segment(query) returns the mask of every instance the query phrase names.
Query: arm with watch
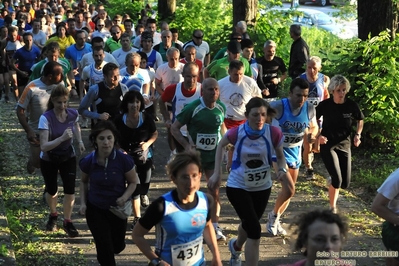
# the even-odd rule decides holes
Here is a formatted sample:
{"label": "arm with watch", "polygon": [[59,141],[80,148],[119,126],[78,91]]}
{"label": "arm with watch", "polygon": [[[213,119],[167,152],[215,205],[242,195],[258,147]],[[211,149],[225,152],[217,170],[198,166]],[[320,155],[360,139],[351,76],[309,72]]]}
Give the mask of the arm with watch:
{"label": "arm with watch", "polygon": [[357,128],[356,133],[353,140],[354,146],[357,147],[360,145],[361,141],[360,138],[361,140],[361,133],[363,129],[364,121],[362,120],[358,120],[357,123]]}
{"label": "arm with watch", "polygon": [[143,254],[145,256],[149,259],[149,266],[171,266],[167,262],[163,261],[152,249],[149,242],[143,237],[150,231],[145,228],[138,222],[135,226],[133,231],[132,234],[133,241]]}

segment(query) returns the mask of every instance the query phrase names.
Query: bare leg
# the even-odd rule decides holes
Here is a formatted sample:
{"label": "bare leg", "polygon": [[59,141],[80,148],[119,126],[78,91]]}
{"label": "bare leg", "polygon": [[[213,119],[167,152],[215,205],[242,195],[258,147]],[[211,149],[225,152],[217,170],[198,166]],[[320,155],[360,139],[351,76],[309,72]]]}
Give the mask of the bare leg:
{"label": "bare leg", "polygon": [[132,208],[134,217],[141,217],[140,203],[140,199],[139,197],[136,199],[132,199]]}
{"label": "bare leg", "polygon": [[50,213],[54,213],[57,212],[56,206],[57,204],[58,197],[58,193],[57,193],[53,196],[52,196],[48,193],[46,191],[46,200],[48,204],[50,209]]}
{"label": "bare leg", "polygon": [[[221,206],[220,204],[219,189],[211,190],[208,189],[208,192],[211,194],[215,201],[215,208],[212,209],[211,218],[212,223],[218,223],[220,215]],[[205,170],[205,174],[207,182],[212,175],[214,171],[215,170]]]}
{"label": "bare leg", "polygon": [[279,217],[285,211],[289,204],[291,198],[294,196],[295,192],[295,186],[297,179],[299,171],[299,169],[289,169],[290,174],[292,178],[291,182],[289,182],[286,184],[282,184],[282,188],[277,197],[274,209],[274,213]]}
{"label": "bare leg", "polygon": [[64,196],[63,207],[64,215],[64,219],[71,219],[72,211],[74,205],[75,199],[75,195],[73,194],[65,194]]}
{"label": "bare leg", "polygon": [[336,206],[337,201],[339,194],[339,188],[334,188],[331,184],[329,187],[329,196],[330,206],[331,208],[335,208]]}
{"label": "bare leg", "polygon": [[258,265],[259,257],[259,251],[260,239],[247,239],[247,241],[245,245],[245,255],[246,265],[249,266],[256,266]]}
{"label": "bare leg", "polygon": [[307,138],[303,138],[303,160],[304,164],[307,169],[312,169],[312,160],[313,156],[312,151],[312,147],[313,145],[309,143]]}

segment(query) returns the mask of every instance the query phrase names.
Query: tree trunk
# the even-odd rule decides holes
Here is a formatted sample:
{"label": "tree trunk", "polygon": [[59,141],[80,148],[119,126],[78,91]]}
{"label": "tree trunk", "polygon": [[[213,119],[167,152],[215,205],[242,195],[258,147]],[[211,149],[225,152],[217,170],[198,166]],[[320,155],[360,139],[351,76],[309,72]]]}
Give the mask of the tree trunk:
{"label": "tree trunk", "polygon": [[391,39],[394,40],[398,25],[398,17],[397,13],[398,9],[398,5],[395,1],[391,0],[358,0],[358,35],[360,39],[365,40],[367,39],[369,34],[373,37],[378,35],[382,31],[388,29],[391,33]]}
{"label": "tree trunk", "polygon": [[159,20],[162,21],[170,21],[172,16],[174,15],[176,8],[176,0],[158,0],[158,8]]}
{"label": "tree trunk", "polygon": [[247,24],[250,25],[254,26],[256,22],[256,17],[258,4],[258,0],[233,0],[233,25],[235,25],[240,21],[246,21]]}

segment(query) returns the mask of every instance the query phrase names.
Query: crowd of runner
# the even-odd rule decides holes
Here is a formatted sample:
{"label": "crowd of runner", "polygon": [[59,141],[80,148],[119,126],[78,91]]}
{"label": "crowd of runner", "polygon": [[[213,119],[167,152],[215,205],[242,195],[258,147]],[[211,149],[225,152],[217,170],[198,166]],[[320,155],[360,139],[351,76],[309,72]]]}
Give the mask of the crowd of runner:
{"label": "crowd of runner", "polygon": [[[84,0],[72,4],[59,0],[47,3],[34,0],[20,2],[3,1],[0,22],[0,81],[5,103],[10,101],[10,92],[17,98],[17,116],[27,135],[31,152],[26,168],[31,175],[40,167],[45,183],[44,197],[50,209],[46,230],[57,231],[57,174],[61,176],[64,188],[63,227],[70,238],[80,236],[70,218],[75,199],[76,152],[72,144],[74,138],[79,144],[79,153],[86,151],[79,128],[91,127],[90,141],[94,151],[80,161],[81,179],[79,212],[84,215],[95,240],[98,260],[101,265],[116,265],[114,256],[125,248],[124,240],[127,217],[133,214],[133,240],[153,265],[201,265],[205,264],[202,243],[204,239],[213,255],[212,265],[221,265],[217,241],[227,241],[219,222],[221,211],[219,196],[222,165],[228,172],[226,193],[240,220],[237,237],[230,239],[228,246],[231,253],[230,265],[241,265],[241,254],[245,251],[246,265],[258,265],[261,230],[260,221],[268,202],[273,182],[281,182],[282,186],[273,209],[268,215],[266,230],[272,236],[288,234],[279,221],[295,192],[295,187],[303,157],[307,180],[314,180],[313,153],[318,151],[330,175],[328,179],[330,208],[298,221],[318,221],[319,228],[311,233],[326,240],[316,249],[304,238],[298,239],[297,247],[309,250],[307,260],[294,265],[313,265],[316,252],[332,244],[331,250],[339,251],[348,229],[337,213],[338,190],[349,186],[351,174],[351,144],[359,147],[363,125],[363,115],[357,104],[346,97],[350,87],[348,80],[340,74],[330,78],[321,73],[321,59],[310,54],[309,46],[301,36],[301,26],[292,24],[289,35],[293,40],[289,60],[276,56],[277,44],[269,39],[263,46],[263,54],[254,55],[254,44],[251,40],[244,21],[237,22],[224,49],[210,52],[210,46],[204,39],[207,33],[199,29],[191,29],[191,40],[179,40],[179,30],[155,19],[156,13],[148,4],[137,21],[122,13],[110,18],[102,4],[90,5]],[[154,163],[154,144],[158,136],[155,122],[160,120],[166,124],[170,152],[168,174],[177,188],[157,199],[151,199],[148,195]],[[144,236],[155,226],[157,239],[154,251]],[[282,84],[290,76],[288,97],[280,100]],[[198,192],[202,173],[206,177],[208,193]],[[68,107],[70,97],[80,101],[78,111]],[[142,217],[141,208],[148,208]],[[351,126],[356,121],[354,134]],[[289,61],[288,68],[283,61]]]}

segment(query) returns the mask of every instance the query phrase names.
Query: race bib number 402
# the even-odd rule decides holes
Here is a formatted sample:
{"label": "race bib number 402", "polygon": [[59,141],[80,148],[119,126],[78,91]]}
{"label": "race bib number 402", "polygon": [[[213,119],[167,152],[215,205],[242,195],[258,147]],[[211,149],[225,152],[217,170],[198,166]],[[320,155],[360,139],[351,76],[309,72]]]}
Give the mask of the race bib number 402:
{"label": "race bib number 402", "polygon": [[197,149],[206,150],[213,150],[216,148],[218,135],[216,134],[205,134],[199,133],[197,134],[196,143],[196,147]]}

